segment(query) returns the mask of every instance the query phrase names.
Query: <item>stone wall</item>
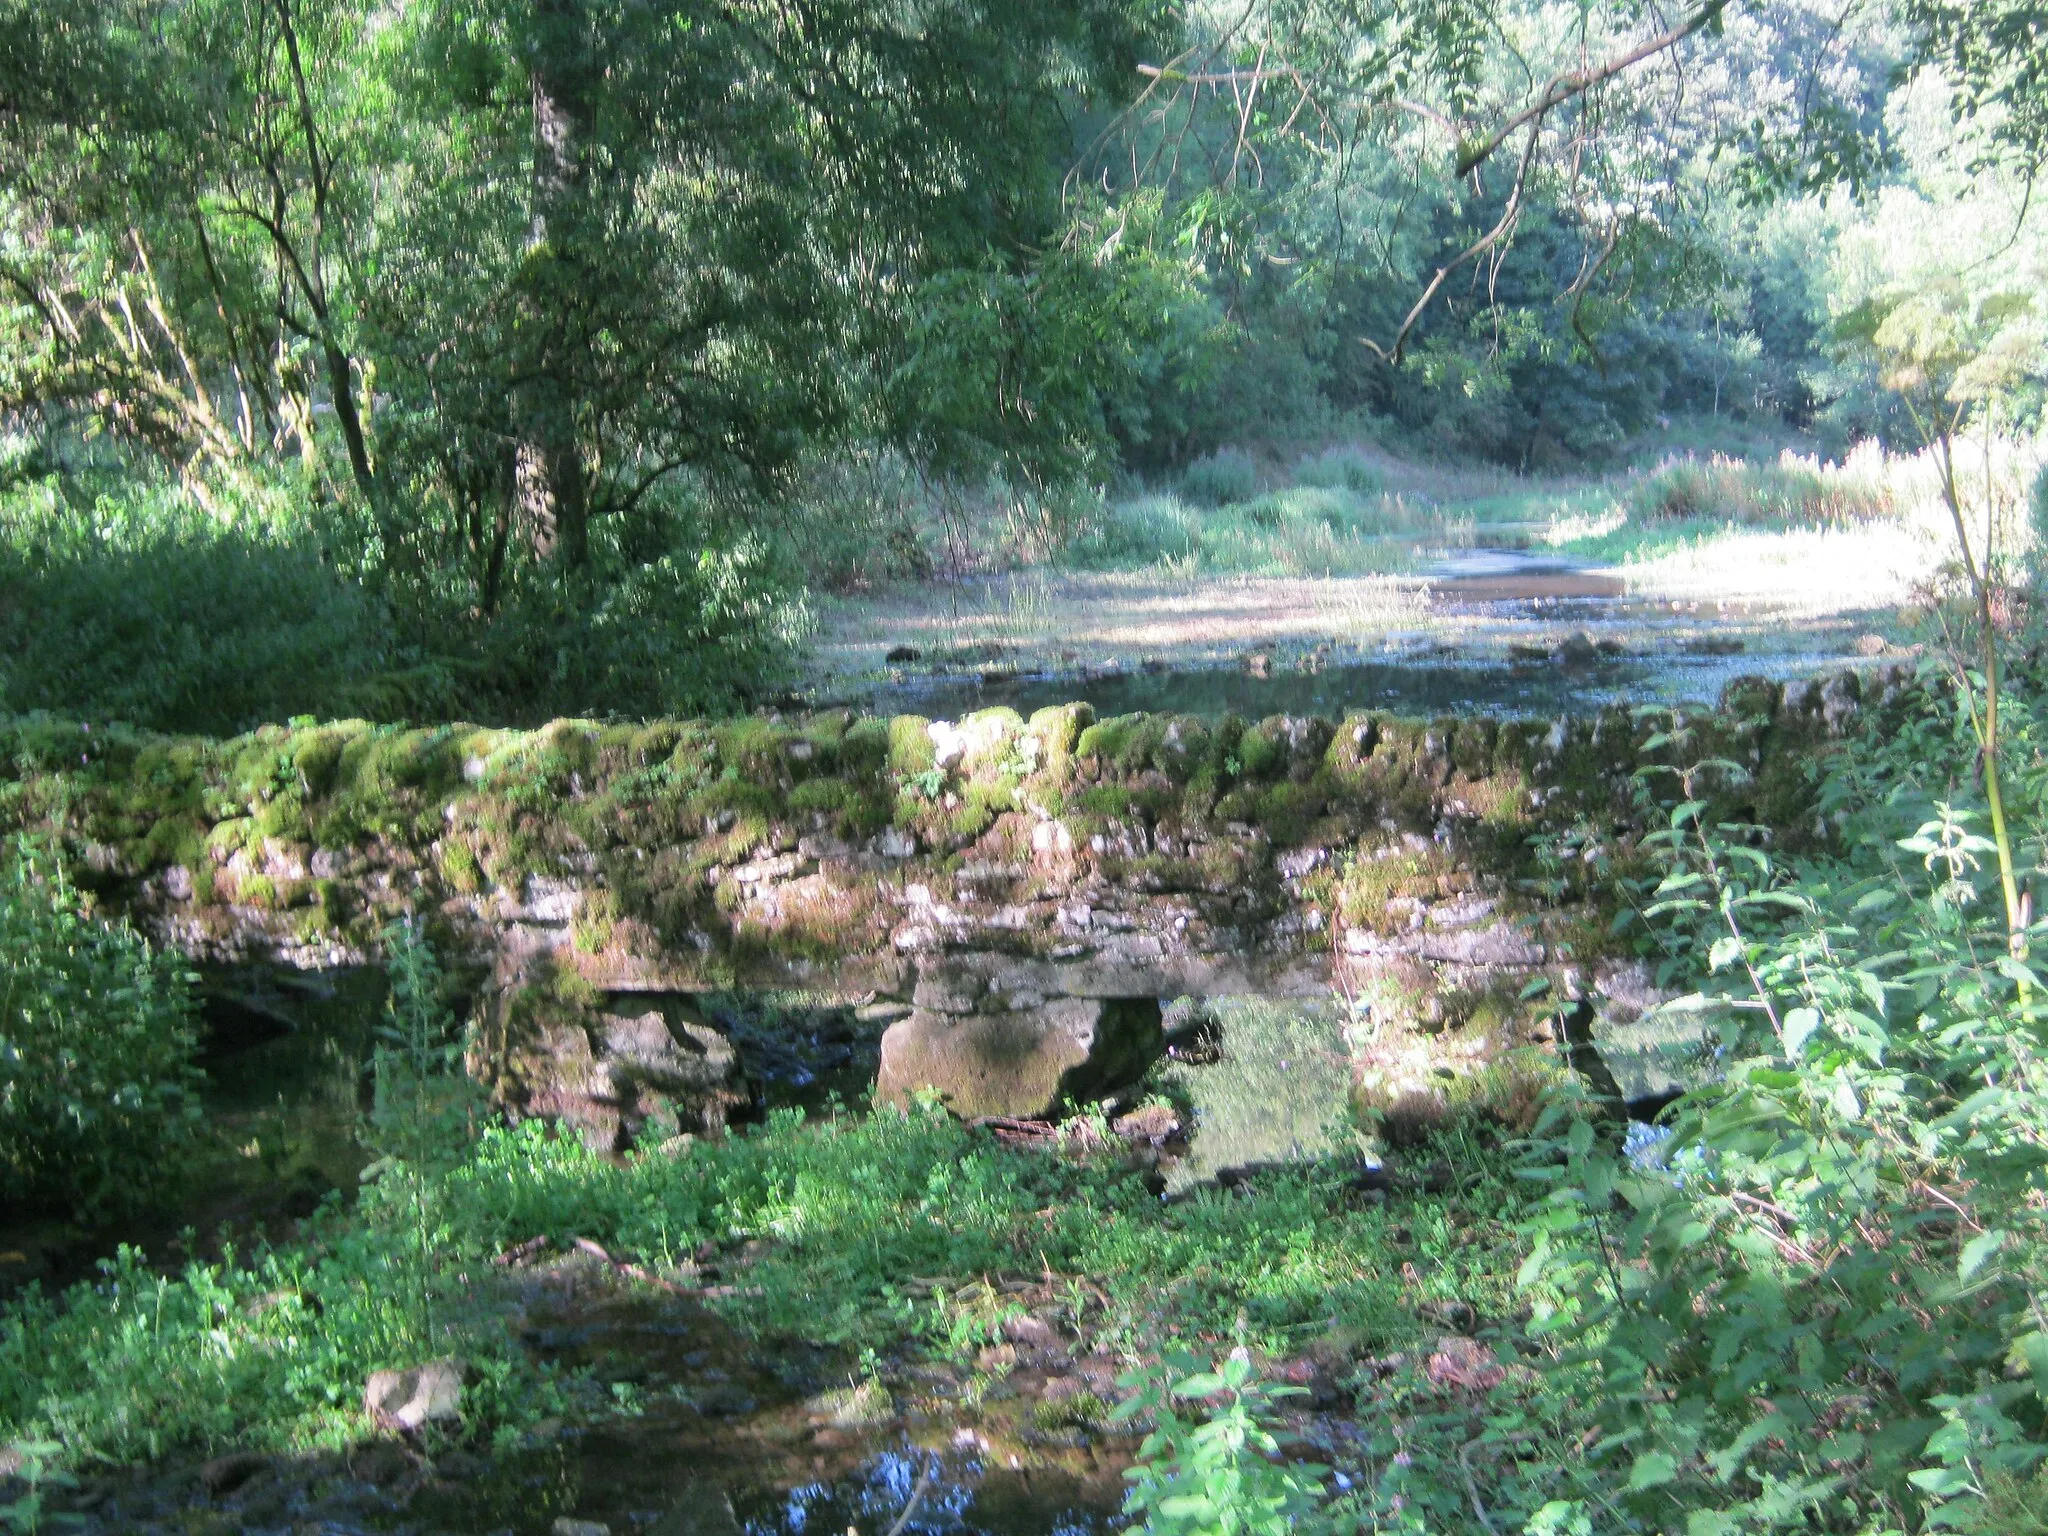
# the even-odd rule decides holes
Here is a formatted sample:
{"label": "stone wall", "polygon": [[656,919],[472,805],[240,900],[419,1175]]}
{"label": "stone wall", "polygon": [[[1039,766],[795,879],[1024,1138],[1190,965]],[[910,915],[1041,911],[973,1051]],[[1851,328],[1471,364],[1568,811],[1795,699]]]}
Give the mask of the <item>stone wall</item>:
{"label": "stone wall", "polygon": [[[476,971],[490,1003],[482,1064],[512,1101],[599,1124],[636,1118],[644,1090],[708,1120],[725,1112],[681,1000],[709,988],[789,988],[908,1006],[884,1042],[884,1097],[932,1085],[965,1111],[1031,1113],[1126,1080],[1157,1049],[1159,999],[1187,995],[1302,995],[1393,982],[1420,996],[1475,996],[1547,971],[1572,992],[1599,987],[1614,970],[1568,860],[1542,858],[1546,833],[1629,858],[1640,816],[1635,773],[1646,762],[1732,757],[1752,770],[1718,813],[1767,823],[1788,844],[1826,836],[1809,798],[1812,763],[1866,709],[1901,697],[1907,678],[1890,672],[1781,686],[1755,679],[1730,686],[1719,708],[1663,718],[1621,711],[1554,720],[1275,717],[1258,723],[1179,716],[1096,718],[1084,704],[1019,716],[997,708],[954,722],[849,715],[616,725],[564,720],[534,731],[301,724],[213,742],[29,718],[0,725],[0,821],[60,835],[100,898],[199,959],[319,967],[373,959],[384,924],[411,911]],[[641,1026],[664,1020],[672,1052]]]}

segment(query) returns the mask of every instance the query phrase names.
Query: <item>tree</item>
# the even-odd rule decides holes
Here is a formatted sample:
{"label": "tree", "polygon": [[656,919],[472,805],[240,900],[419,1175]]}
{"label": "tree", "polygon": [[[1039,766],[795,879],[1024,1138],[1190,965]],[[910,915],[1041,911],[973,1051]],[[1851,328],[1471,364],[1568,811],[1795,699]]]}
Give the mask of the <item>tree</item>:
{"label": "tree", "polygon": [[[1135,79],[1135,59],[1170,16],[1118,0],[1062,0],[1030,6],[962,0],[912,9],[885,0],[697,5],[675,0],[424,0],[393,8],[337,3],[309,17],[291,0],[75,0],[59,11],[9,0],[0,58],[0,200],[8,227],[0,276],[19,299],[4,346],[6,404],[85,417],[160,455],[197,487],[292,452],[336,499],[366,510],[385,566],[466,565],[488,612],[517,553],[572,572],[592,565],[594,531],[652,517],[677,486],[772,488],[806,444],[856,425],[910,431],[899,407],[874,404],[927,293],[967,270],[1050,294],[1030,276],[1056,251],[1062,216],[1056,185],[1076,103]],[[1072,447],[1041,432],[1027,409],[991,412],[1006,452],[1051,463]]]}

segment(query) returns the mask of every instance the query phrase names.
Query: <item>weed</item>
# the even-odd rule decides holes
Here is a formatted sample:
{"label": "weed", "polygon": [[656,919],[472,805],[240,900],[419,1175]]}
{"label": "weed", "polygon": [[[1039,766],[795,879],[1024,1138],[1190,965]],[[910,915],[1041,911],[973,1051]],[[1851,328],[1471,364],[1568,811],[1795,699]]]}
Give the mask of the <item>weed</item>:
{"label": "weed", "polygon": [[[1126,1516],[1142,1517],[1143,1536],[1289,1536],[1329,1529],[1319,1482],[1327,1468],[1280,1460],[1272,1413],[1276,1402],[1299,1389],[1269,1386],[1258,1379],[1242,1347],[1213,1366],[1185,1353],[1170,1354],[1157,1366],[1122,1378],[1134,1394],[1115,1411],[1117,1419],[1146,1418],[1153,1424],[1142,1445],[1124,1507]],[[1208,1412],[1199,1419],[1187,1416],[1187,1408],[1207,1404]]]}

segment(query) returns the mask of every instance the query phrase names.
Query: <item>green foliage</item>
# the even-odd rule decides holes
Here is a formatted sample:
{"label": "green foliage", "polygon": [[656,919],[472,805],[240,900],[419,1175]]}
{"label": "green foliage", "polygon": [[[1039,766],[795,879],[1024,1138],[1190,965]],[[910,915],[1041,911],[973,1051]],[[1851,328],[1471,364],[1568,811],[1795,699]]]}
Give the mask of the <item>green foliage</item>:
{"label": "green foliage", "polygon": [[[1106,1298],[1107,1336],[1134,1341],[1246,1327],[1254,1345],[1278,1344],[1292,1327],[1333,1319],[1378,1339],[1407,1330],[1382,1278],[1400,1269],[1388,1248],[1398,1227],[1431,1296],[1507,1299],[1502,1261],[1461,1234],[1447,1199],[1421,1199],[1402,1213],[1344,1207],[1341,1169],[1320,1163],[1273,1175],[1253,1201],[1209,1189],[1164,1206],[1131,1170],[1007,1149],[936,1112],[807,1123],[796,1112],[776,1112],[764,1127],[682,1152],[612,1163],[537,1125],[491,1130],[446,1188],[452,1225],[493,1249],[538,1234],[591,1237],[613,1251],[671,1264],[709,1243],[728,1248],[759,1240],[746,1288],[718,1304],[756,1330],[873,1344],[890,1338],[942,1343],[977,1329],[976,1287],[966,1280],[925,1297],[904,1276],[970,1276],[1016,1269],[1088,1276]],[[1500,1167],[1466,1150],[1472,1180],[1499,1189]]]}
{"label": "green foliage", "polygon": [[1173,496],[1149,495],[1106,503],[1084,529],[1061,553],[1064,561],[1087,569],[1142,566],[1165,562],[1184,562],[1195,556],[1202,546],[1201,518]]}
{"label": "green foliage", "polygon": [[1714,456],[1704,460],[1689,458],[1667,462],[1630,488],[1627,505],[1635,516],[1650,520],[1711,522],[1722,525],[1792,527],[1846,525],[1886,518],[1894,512],[1892,492],[1881,475],[1819,464],[1787,454],[1774,463]]}
{"label": "green foliage", "polygon": [[1260,477],[1256,461],[1242,449],[1226,447],[1203,457],[1190,464],[1181,476],[1180,489],[1189,500],[1201,506],[1221,507],[1250,500],[1257,493]]}
{"label": "green foliage", "polygon": [[231,517],[147,479],[80,502],[76,488],[45,480],[0,493],[0,706],[220,734],[297,715],[528,723],[566,713],[718,713],[758,697],[785,676],[809,616],[763,542],[737,533],[700,552],[682,541],[635,558],[599,539],[594,571],[580,577],[533,569],[505,582],[494,613],[479,619],[475,591],[457,572],[415,572],[403,579],[352,570],[345,543],[300,492],[285,488],[249,493]]}
{"label": "green foliage", "polygon": [[[0,1505],[0,1523],[21,1536],[33,1536],[45,1529],[44,1488],[67,1490],[77,1487],[76,1479],[60,1468],[50,1465],[48,1459],[63,1448],[53,1442],[29,1441],[6,1447],[19,1460],[18,1480],[27,1488],[21,1496]],[[62,1526],[76,1523],[77,1516],[50,1516],[51,1525]]]}
{"label": "green foliage", "polygon": [[0,1178],[7,1206],[17,1209],[60,1208],[86,1220],[126,1212],[146,1203],[174,1182],[194,1141],[197,1117],[196,1020],[186,974],[174,957],[160,953],[125,925],[103,922],[88,913],[54,857],[33,843],[16,838],[0,850]]}
{"label": "green foliage", "polygon": [[363,1205],[372,1220],[387,1213],[407,1240],[406,1287],[415,1309],[418,1339],[427,1352],[434,1350],[437,1251],[447,1235],[439,1226],[439,1192],[446,1178],[463,1160],[476,1135],[485,1109],[484,1096],[465,1071],[466,1032],[458,1027],[446,1004],[446,982],[432,948],[410,919],[388,926],[382,938],[391,985],[386,1022],[378,1029],[372,1064],[375,1095],[358,1135],[374,1159],[363,1171]]}
{"label": "green foliage", "polygon": [[1204,510],[1175,496],[1150,494],[1108,503],[1059,554],[1063,562],[1088,568],[1154,565],[1183,576],[1224,571],[1287,576],[1323,576],[1335,571],[1383,573],[1400,568],[1406,558],[1403,548],[1389,543],[1387,536],[1468,535],[1472,526],[1469,516],[1451,515],[1420,498],[1362,493],[1347,488],[1300,485],[1255,494]]}
{"label": "green foliage", "polygon": [[[1747,827],[1716,823],[1711,804],[1739,784],[1738,764],[1705,762],[1665,781],[1668,827],[1652,841],[1663,875],[1641,906],[1668,973],[1699,988],[1680,1004],[1709,1021],[1722,1073],[1681,1102],[1657,1157],[1625,1159],[1591,1122],[1558,1111],[1530,1174],[1547,1193],[1528,1270],[1570,1301],[1539,1307],[1538,1336],[1570,1342],[1601,1383],[1594,1406],[1621,1501],[1645,1526],[1699,1531],[1915,1529],[1962,1519],[1989,1485],[2028,1473],[2048,1447],[2038,1295],[2047,1243],[2037,1197],[2048,1168],[2037,1086],[2042,984],[2008,954],[1971,808],[1950,800],[1969,757],[1967,725],[1935,711],[1869,742],[1831,777],[1822,800],[1843,827],[1841,852],[1798,867],[1775,862]],[[2042,726],[2034,700],[2014,736],[2029,762]],[[2042,782],[2035,766],[2022,792],[2030,827],[2040,824]],[[1652,738],[1683,757],[1682,736]]]}
{"label": "green foliage", "polygon": [[[162,1273],[126,1246],[102,1267],[100,1278],[53,1299],[30,1294],[0,1316],[0,1442],[24,1436],[59,1445],[54,1464],[137,1463],[234,1448],[297,1450],[346,1444],[366,1434],[360,1396],[369,1371],[420,1358],[416,1311],[404,1283],[407,1237],[335,1214],[316,1220],[303,1245]],[[525,1363],[504,1316],[482,1305],[449,1307],[441,1347],[453,1347],[473,1370],[464,1401],[465,1422],[476,1432],[523,1424],[570,1406],[559,1389]],[[448,1250],[442,1262],[481,1262],[483,1256]]]}
{"label": "green foliage", "polygon": [[[292,1246],[159,1275],[125,1249],[101,1277],[55,1301],[32,1297],[0,1317],[0,1441],[27,1435],[63,1446],[57,1462],[142,1460],[233,1445],[283,1449],[342,1443],[364,1433],[359,1394],[367,1371],[432,1353],[460,1355],[478,1374],[465,1396],[465,1425],[484,1434],[583,1402],[523,1362],[485,1256],[534,1237],[587,1238],[656,1267],[695,1259],[708,1245],[743,1267],[746,1279],[714,1304],[754,1331],[886,1351],[907,1344],[968,1351],[997,1337],[1009,1303],[977,1278],[1004,1273],[1085,1277],[1073,1316],[1111,1349],[1239,1334],[1256,1348],[1286,1349],[1305,1332],[1337,1328],[1370,1345],[1399,1345],[1425,1328],[1409,1309],[1463,1300],[1492,1313],[1510,1306],[1514,1240],[1505,1225],[1472,1212],[1499,1205],[1507,1169],[1500,1158],[1452,1146],[1463,1197],[1418,1195],[1392,1210],[1348,1203],[1344,1167],[1311,1164],[1263,1179],[1255,1199],[1209,1190],[1166,1206],[1119,1163],[1007,1148],[933,1110],[811,1123],[790,1111],[724,1142],[612,1161],[538,1123],[492,1128],[452,1167],[455,1124],[437,1090],[421,1115],[405,1107],[415,1050],[393,1041],[381,1139],[420,1149],[432,1232],[433,1339],[422,1338],[414,1202],[383,1173],[359,1216],[331,1207]],[[439,1077],[431,1029],[422,1047],[427,1082]]]}
{"label": "green foliage", "polygon": [[[1128,1516],[1141,1517],[1144,1536],[1284,1536],[1333,1528],[1323,1514],[1320,1481],[1327,1468],[1279,1460],[1281,1445],[1272,1428],[1272,1405],[1295,1389],[1270,1387],[1257,1378],[1247,1353],[1240,1348],[1212,1367],[1185,1352],[1170,1352],[1156,1365],[1121,1378],[1134,1394],[1114,1412],[1118,1419],[1142,1417],[1152,1424],[1140,1448],[1138,1464],[1125,1474],[1132,1482],[1123,1511]],[[1209,1410],[1198,1419],[1184,1415],[1206,1404]]]}
{"label": "green foliage", "polygon": [[1297,463],[1292,475],[1297,484],[1328,489],[1344,489],[1362,496],[1375,496],[1384,489],[1384,478],[1375,462],[1355,447],[1338,446],[1326,449]]}

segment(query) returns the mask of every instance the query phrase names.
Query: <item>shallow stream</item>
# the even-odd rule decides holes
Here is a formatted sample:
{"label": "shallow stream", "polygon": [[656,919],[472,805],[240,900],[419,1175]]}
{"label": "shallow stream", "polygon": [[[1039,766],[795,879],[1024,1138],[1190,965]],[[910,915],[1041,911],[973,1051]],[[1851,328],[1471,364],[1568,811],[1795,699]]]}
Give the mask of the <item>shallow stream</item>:
{"label": "shallow stream", "polygon": [[1620,576],[1525,550],[1478,548],[1444,556],[1427,570],[1429,626],[1377,636],[1366,649],[1311,642],[1251,645],[1242,657],[1198,663],[1139,658],[1091,667],[1034,664],[1029,655],[957,667],[935,665],[829,689],[827,702],[949,719],[983,708],[1005,705],[1025,714],[1050,705],[1085,700],[1103,717],[1144,711],[1261,718],[1275,714],[1341,715],[1368,708],[1419,714],[1474,712],[1553,714],[1619,704],[1713,702],[1728,682],[1745,674],[1785,679],[1854,664],[1853,643],[1882,616],[1856,615],[1802,624],[1761,608],[1711,601],[1660,601],[1630,596]]}

